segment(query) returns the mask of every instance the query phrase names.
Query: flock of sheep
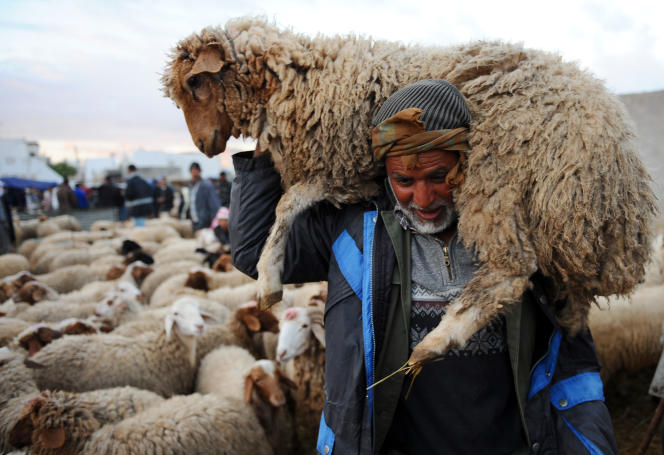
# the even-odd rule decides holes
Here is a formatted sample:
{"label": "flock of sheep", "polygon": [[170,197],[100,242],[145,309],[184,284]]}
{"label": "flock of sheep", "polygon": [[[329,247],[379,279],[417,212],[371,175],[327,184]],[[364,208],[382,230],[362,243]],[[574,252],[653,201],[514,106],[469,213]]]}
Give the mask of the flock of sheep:
{"label": "flock of sheep", "polygon": [[163,453],[284,454],[313,453],[323,401],[324,349],[323,307],[327,291],[325,282],[285,287],[282,302],[268,311],[260,311],[256,303],[257,282],[234,269],[229,256],[207,231],[199,231],[194,239],[189,222],[165,217],[150,221],[145,228],[100,221],[84,232],[73,217],[65,216],[16,224],[21,241],[17,254],[0,255],[0,452],[54,454],[92,453],[143,454]]}
{"label": "flock of sheep", "polygon": [[[282,302],[268,311],[261,311],[256,304],[257,282],[234,269],[229,256],[207,231],[199,231],[194,239],[189,222],[165,217],[150,221],[145,229],[99,221],[88,231],[81,231],[74,217],[64,216],[40,221],[23,221],[16,226],[22,240],[17,254],[0,255],[0,446],[2,453],[154,453],[280,454],[313,453],[323,400],[325,348],[323,318],[326,283],[311,283],[285,288]],[[655,365],[661,352],[660,334],[664,313],[664,229],[660,228],[652,245],[653,255],[644,280],[629,297],[600,298],[590,314],[590,323],[603,369],[603,379]]]}

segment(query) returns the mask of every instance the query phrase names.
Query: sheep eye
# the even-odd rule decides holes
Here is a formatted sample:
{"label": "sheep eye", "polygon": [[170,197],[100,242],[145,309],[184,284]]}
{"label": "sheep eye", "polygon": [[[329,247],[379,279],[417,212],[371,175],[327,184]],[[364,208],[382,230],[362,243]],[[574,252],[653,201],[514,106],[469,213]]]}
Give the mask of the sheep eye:
{"label": "sheep eye", "polygon": [[201,85],[201,78],[199,75],[195,75],[188,78],[187,83],[189,87],[191,90],[195,90],[197,88]]}
{"label": "sheep eye", "polygon": [[302,323],[301,328],[307,329],[305,328],[308,328],[308,324],[303,324]]}
{"label": "sheep eye", "polygon": [[179,313],[178,312],[174,312],[173,315],[175,316],[179,316]]}

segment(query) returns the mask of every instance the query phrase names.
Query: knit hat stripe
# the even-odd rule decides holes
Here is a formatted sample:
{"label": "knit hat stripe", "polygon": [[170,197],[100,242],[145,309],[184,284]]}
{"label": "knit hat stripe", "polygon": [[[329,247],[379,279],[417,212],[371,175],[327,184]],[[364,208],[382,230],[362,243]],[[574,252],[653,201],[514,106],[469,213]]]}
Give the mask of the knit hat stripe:
{"label": "knit hat stripe", "polygon": [[422,109],[423,113],[420,118],[424,123],[427,130],[448,129],[469,126],[471,116],[463,97],[456,87],[446,81],[438,79],[426,79],[412,84],[399,90],[388,98],[373,119],[373,126],[377,125],[388,118],[392,117],[402,110],[413,107]]}

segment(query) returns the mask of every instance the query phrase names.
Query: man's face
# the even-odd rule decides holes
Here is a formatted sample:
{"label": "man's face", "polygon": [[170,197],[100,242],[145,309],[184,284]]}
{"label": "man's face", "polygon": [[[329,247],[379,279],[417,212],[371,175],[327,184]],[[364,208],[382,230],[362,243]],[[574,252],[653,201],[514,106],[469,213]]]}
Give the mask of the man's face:
{"label": "man's face", "polygon": [[458,155],[454,152],[435,150],[418,154],[419,167],[412,169],[406,169],[402,162],[401,157],[387,157],[386,162],[387,174],[397,200],[399,207],[418,232],[432,234],[441,232],[453,225],[456,219],[456,212],[453,200],[452,187],[444,181],[449,171],[453,169],[458,160]]}
{"label": "man's face", "polygon": [[196,167],[191,167],[190,169],[190,173],[193,180],[199,180],[200,178],[201,170]]}

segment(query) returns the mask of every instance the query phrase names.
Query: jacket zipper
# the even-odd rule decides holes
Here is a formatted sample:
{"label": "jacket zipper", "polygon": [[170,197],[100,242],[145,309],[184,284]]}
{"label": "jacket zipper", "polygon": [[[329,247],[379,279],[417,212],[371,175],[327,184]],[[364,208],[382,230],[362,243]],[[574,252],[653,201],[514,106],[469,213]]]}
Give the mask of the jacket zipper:
{"label": "jacket zipper", "polygon": [[447,243],[447,245],[443,244],[444,261],[444,265],[446,266],[448,272],[449,280],[452,281],[453,279],[451,256],[451,252],[448,247],[452,244],[452,242],[457,235],[456,231],[452,236]]}
{"label": "jacket zipper", "polygon": [[[556,332],[554,330],[549,337],[547,350],[535,363],[531,368],[529,372],[529,381],[531,377],[532,379],[532,375],[534,371],[541,361],[549,355],[551,348],[551,344],[554,336]],[[550,372],[544,372],[550,374],[552,373]]]}

